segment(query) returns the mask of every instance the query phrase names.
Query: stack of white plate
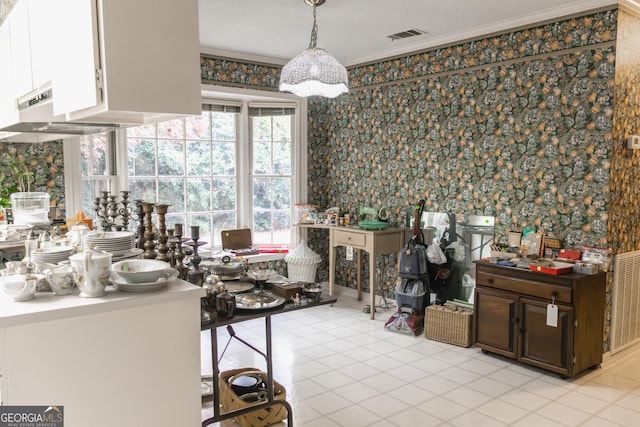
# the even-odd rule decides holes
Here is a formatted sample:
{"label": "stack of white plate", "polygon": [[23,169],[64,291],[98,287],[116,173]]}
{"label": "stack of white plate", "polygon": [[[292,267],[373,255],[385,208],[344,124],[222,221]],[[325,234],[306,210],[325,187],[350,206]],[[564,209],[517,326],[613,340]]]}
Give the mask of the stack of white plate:
{"label": "stack of white plate", "polygon": [[86,234],[83,238],[83,244],[85,249],[92,247],[98,250],[110,253],[114,256],[121,256],[130,253],[135,243],[135,233],[128,231],[116,231],[114,232],[94,232]]}
{"label": "stack of white plate", "polygon": [[71,246],[54,246],[56,247],[43,248],[34,250],[31,254],[31,259],[35,262],[42,263],[55,264],[69,259],[69,257],[75,253],[75,247]]}

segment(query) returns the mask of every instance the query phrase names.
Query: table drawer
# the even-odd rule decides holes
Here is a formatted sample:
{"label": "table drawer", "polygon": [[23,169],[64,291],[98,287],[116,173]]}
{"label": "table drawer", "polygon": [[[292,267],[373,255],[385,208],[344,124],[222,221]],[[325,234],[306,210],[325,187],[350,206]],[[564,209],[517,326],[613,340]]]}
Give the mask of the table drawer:
{"label": "table drawer", "polygon": [[353,246],[358,247],[366,247],[366,240],[367,236],[363,234],[359,233],[340,230],[334,230],[334,244],[337,245]]}
{"label": "table drawer", "polygon": [[570,304],[572,303],[572,288],[568,286],[563,286],[517,278],[477,272],[476,285],[494,288],[530,296],[541,298],[547,300],[551,300],[554,296],[556,302],[560,302]]}

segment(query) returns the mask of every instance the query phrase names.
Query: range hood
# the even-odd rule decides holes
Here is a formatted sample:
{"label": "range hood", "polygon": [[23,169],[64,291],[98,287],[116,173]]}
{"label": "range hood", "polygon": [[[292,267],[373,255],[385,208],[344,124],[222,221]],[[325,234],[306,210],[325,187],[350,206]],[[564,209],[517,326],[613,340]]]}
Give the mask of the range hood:
{"label": "range hood", "polygon": [[[32,45],[30,65],[25,72],[32,75],[33,85],[25,89],[10,101],[13,106],[12,121],[0,123],[0,137],[9,135],[9,140],[31,142],[37,134],[36,141],[58,139],[74,135],[87,135],[184,116],[201,114],[200,71],[200,56],[197,0],[95,0],[68,0],[48,9],[55,31],[47,31],[47,37],[33,33],[51,29],[31,25],[29,32],[30,40],[40,40],[39,50]],[[48,4],[49,0],[21,0],[32,2],[28,13],[39,14],[40,5]],[[37,53],[44,51],[51,61],[36,57]],[[46,41],[46,50],[42,46],[42,40]],[[37,20],[29,16],[30,23]]]}
{"label": "range hood", "polygon": [[74,135],[86,135],[114,130],[124,127],[121,123],[80,122],[66,121],[65,115],[54,116],[53,105],[53,91],[49,83],[45,87],[18,99],[19,122],[1,129],[0,132],[39,134],[51,134],[50,137],[43,136],[34,138],[30,136],[20,136],[9,138],[15,141],[22,138],[36,142],[40,142],[49,139],[58,139]]}

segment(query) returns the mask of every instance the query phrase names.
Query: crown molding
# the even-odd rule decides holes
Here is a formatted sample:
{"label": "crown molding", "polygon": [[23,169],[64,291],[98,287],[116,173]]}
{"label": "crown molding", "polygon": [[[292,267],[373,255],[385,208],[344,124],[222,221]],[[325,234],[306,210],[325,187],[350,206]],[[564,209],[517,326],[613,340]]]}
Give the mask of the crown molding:
{"label": "crown molding", "polygon": [[512,30],[527,28],[545,23],[552,22],[599,11],[612,9],[623,3],[633,3],[640,12],[640,5],[634,0],[582,0],[569,5],[561,6],[514,19],[506,20],[483,26],[476,27],[441,37],[432,38],[397,48],[391,49],[371,55],[346,60],[342,63],[347,67],[351,67],[379,61],[432,49],[499,34]]}

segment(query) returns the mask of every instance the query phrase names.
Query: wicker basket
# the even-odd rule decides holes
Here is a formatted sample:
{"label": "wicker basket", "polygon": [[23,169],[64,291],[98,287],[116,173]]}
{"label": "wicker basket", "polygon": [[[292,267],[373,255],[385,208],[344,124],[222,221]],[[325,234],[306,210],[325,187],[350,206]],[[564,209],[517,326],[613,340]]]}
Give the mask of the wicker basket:
{"label": "wicker basket", "polygon": [[289,262],[287,266],[288,277],[291,281],[309,283],[314,283],[315,281],[317,269],[318,264],[308,264],[306,265],[296,264]]}
{"label": "wicker basket", "polygon": [[[253,368],[242,368],[240,369],[229,370],[220,373],[220,400],[222,408],[225,412],[242,409],[265,402],[264,400],[256,402],[246,402],[238,397],[232,389],[230,385],[236,378],[250,372],[259,374],[265,384],[267,381],[267,373]],[[287,418],[287,410],[283,405],[275,404],[273,406],[235,417],[235,420],[243,427],[260,427],[274,424]],[[274,395],[276,399],[286,400],[286,391],[284,387],[274,380]]]}
{"label": "wicker basket", "polygon": [[316,273],[318,265],[321,261],[321,257],[302,242],[292,251],[287,254],[284,259],[287,262],[288,278],[292,281],[311,283],[315,282]]}
{"label": "wicker basket", "polygon": [[425,337],[434,340],[468,348],[472,343],[471,331],[473,316],[472,310],[458,309],[453,309],[437,305],[429,305],[425,311]]}

